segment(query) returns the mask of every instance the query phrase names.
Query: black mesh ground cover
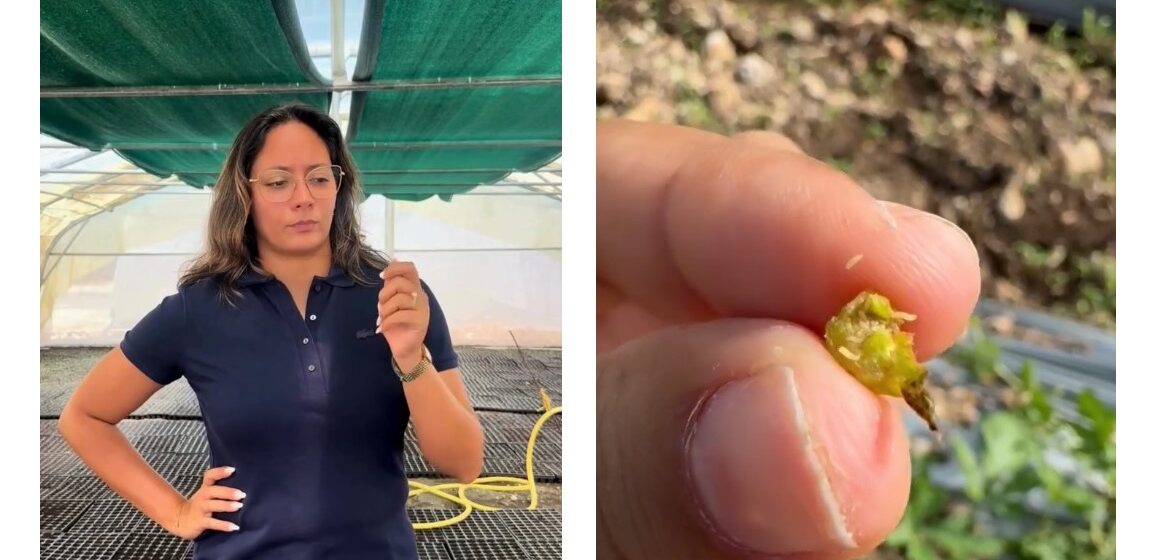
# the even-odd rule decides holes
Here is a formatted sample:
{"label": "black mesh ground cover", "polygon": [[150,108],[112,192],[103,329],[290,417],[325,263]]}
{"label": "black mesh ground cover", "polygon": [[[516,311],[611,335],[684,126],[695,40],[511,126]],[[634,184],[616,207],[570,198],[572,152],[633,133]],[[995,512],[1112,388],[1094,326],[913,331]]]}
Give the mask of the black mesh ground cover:
{"label": "black mesh ground cover", "polygon": [[142,514],[126,501],[119,499],[107,499],[97,501],[88,509],[84,513],[67,533],[128,533],[132,532],[145,533],[163,533],[163,529]]}
{"label": "black mesh ground cover", "polygon": [[208,454],[184,454],[168,453],[151,455],[142,453],[144,457],[161,476],[169,480],[179,477],[195,477],[202,476],[210,467]]}
{"label": "black mesh ground cover", "polygon": [[[510,526],[510,517],[496,515],[492,512],[473,511],[467,518],[456,524],[430,531],[431,536],[447,540],[499,540],[514,539]],[[440,510],[440,516],[427,521],[432,521],[449,518],[460,512],[456,510],[448,511]]]}
{"label": "black mesh ground cover", "polygon": [[500,518],[505,518],[506,524],[515,540],[522,542],[540,542],[544,541],[560,543],[562,536],[561,511],[549,509],[538,509],[536,510],[505,510],[490,512]]}
{"label": "black mesh ground cover", "polygon": [[519,541],[517,544],[524,557],[530,559],[544,559],[553,558],[558,559],[562,557],[562,543],[558,540],[554,541]]}
{"label": "black mesh ground cover", "polygon": [[95,502],[91,500],[65,500],[41,499],[40,504],[40,530],[42,535],[53,535],[67,531]]}
{"label": "black mesh ground cover", "polygon": [[[555,405],[561,402],[561,380],[560,351],[539,349],[524,350],[463,347],[458,349],[460,357],[460,369],[474,405],[480,409],[534,414],[541,408],[540,387],[546,389]],[[172,419],[199,419],[201,414],[195,394],[184,379],[180,379],[159,391],[130,416],[134,418],[161,420]],[[41,394],[41,417],[58,416],[76,385],[87,371],[87,362],[80,360],[75,370],[53,379],[51,391],[47,388]],[[42,359],[51,360],[53,350],[42,351]],[[102,354],[92,352],[89,359],[96,360]]]}
{"label": "black mesh ground cover", "polygon": [[[464,521],[446,528],[418,531],[416,537],[420,558],[438,560],[471,559],[476,558],[534,560],[560,557],[560,515],[558,510],[503,510],[495,512],[475,512]],[[82,517],[85,523],[76,523],[65,532],[41,535],[42,559],[69,560],[84,558],[139,560],[176,560],[189,557],[193,549],[189,543],[165,533],[124,503],[106,501],[92,504]],[[432,522],[452,518],[459,511],[450,509],[413,509],[408,512],[412,522]]]}
{"label": "black mesh ground cover", "polygon": [[450,553],[447,549],[446,545],[441,541],[437,541],[417,540],[418,558],[422,560],[452,560]]}
{"label": "black mesh ground cover", "polygon": [[180,560],[186,557],[187,553],[192,550],[192,544],[172,535],[156,533],[130,533],[125,535],[122,543],[114,553],[113,558],[117,560],[133,560],[137,559],[164,560]]}
{"label": "black mesh ground cover", "polygon": [[[559,510],[539,509],[535,510],[503,510],[492,512],[474,512],[462,522],[445,528],[417,531],[417,538],[427,550],[437,550],[436,544],[444,545],[450,558],[544,559],[561,557],[561,518]],[[408,512],[412,522],[428,523],[451,518],[460,512],[452,509],[413,509]]]}
{"label": "black mesh ground cover", "polygon": [[111,532],[97,533],[72,531],[47,540],[42,534],[41,545],[41,560],[112,560],[117,549],[123,540],[125,535]]}
{"label": "black mesh ground cover", "polygon": [[[192,546],[166,533],[114,494],[74,455],[57,430],[57,421],[50,417],[41,419],[41,558],[64,559],[169,559],[192,558]],[[501,408],[519,412],[479,411],[486,437],[484,476],[524,477],[524,456],[530,432],[539,415],[541,384],[559,405],[560,368],[530,371],[524,364],[547,369],[560,353],[547,352],[547,360],[502,350],[467,349],[461,354],[465,379],[478,408]],[[445,529],[417,532],[420,558],[437,560],[467,558],[560,558],[558,510],[506,510],[497,512],[475,512],[464,522]],[[146,417],[131,417],[117,426],[151,464],[184,495],[199,487],[204,469],[209,466],[205,431],[191,391],[181,382],[167,387],[161,399],[138,410]],[[535,474],[539,482],[560,481],[561,416],[554,416],[543,426],[535,451]],[[408,477],[436,477],[441,476],[422,460],[412,430],[406,433]],[[450,510],[410,510],[417,521],[434,521],[454,517],[460,511]],[[63,407],[67,394],[58,392],[52,401]]]}
{"label": "black mesh ground cover", "polygon": [[[172,483],[179,478],[188,478],[186,485],[200,481],[209,464],[204,425],[196,420],[128,419],[118,426],[151,466]],[[54,499],[103,499],[111,495],[56,433],[53,420],[43,420],[48,435],[41,435],[41,449],[50,451],[41,453],[42,497]],[[534,415],[484,411],[479,413],[485,433],[484,475],[525,477],[525,454],[532,428],[539,417]],[[558,482],[561,477],[561,416],[550,417],[539,433],[534,451],[534,474],[539,482]],[[412,429],[405,433],[406,469],[410,477],[435,477],[440,475],[421,457]]]}
{"label": "black mesh ground cover", "polygon": [[87,476],[41,476],[41,500],[99,500],[116,498],[116,495],[102,481],[91,474]]}
{"label": "black mesh ground cover", "polygon": [[523,560],[527,558],[515,540],[447,540],[446,545],[454,560]]}
{"label": "black mesh ground cover", "polygon": [[58,453],[42,453],[40,459],[40,470],[42,477],[50,475],[53,476],[63,476],[82,475],[87,473],[88,469],[80,459],[69,451]]}

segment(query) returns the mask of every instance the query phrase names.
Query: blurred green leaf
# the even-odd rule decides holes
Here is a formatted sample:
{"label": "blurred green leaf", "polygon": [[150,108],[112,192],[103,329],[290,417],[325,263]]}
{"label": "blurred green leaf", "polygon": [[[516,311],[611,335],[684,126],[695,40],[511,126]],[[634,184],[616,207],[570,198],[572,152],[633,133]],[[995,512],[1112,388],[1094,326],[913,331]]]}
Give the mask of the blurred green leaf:
{"label": "blurred green leaf", "polygon": [[920,540],[915,540],[906,547],[906,557],[910,560],[939,560],[940,558],[930,546]]}
{"label": "blurred green leaf", "polygon": [[970,446],[962,437],[956,435],[951,438],[951,445],[957,462],[965,477],[965,492],[969,499],[975,502],[979,502],[983,499],[985,487],[985,480],[974,450]]}
{"label": "blurred green leaf", "polygon": [[1090,453],[1102,455],[1103,449],[1111,443],[1111,437],[1115,430],[1115,413],[1096,398],[1090,389],[1085,389],[1077,396],[1076,403],[1078,412],[1087,422],[1076,427],[1084,441],[1086,450]]}
{"label": "blurred green leaf", "polygon": [[947,355],[950,361],[966,369],[976,381],[986,384],[993,382],[999,367],[1000,348],[983,330],[977,316],[971,318],[969,330],[974,340],[972,344],[961,347],[956,347]]}
{"label": "blurred green leaf", "polygon": [[1036,472],[1038,477],[1047,493],[1050,500],[1056,503],[1064,503],[1065,498],[1064,495],[1066,484],[1062,476],[1048,465],[1041,461],[1036,466]]}
{"label": "blurred green leaf", "polygon": [[1018,389],[1022,391],[1027,401],[1024,411],[1025,415],[1037,426],[1044,427],[1055,420],[1054,409],[1048,396],[1035,376],[1030,361],[1023,361],[1020,371]]}
{"label": "blurred green leaf", "polygon": [[950,530],[936,527],[929,530],[928,535],[931,544],[946,553],[939,557],[957,560],[984,560],[997,557],[1003,552],[1004,546],[1001,540],[991,537]]}
{"label": "blurred green leaf", "polygon": [[1040,530],[1016,542],[1020,552],[1019,557],[1030,560],[1063,560],[1075,557],[1068,554],[1072,547],[1068,537],[1064,532]]}
{"label": "blurred green leaf", "polygon": [[982,461],[983,475],[986,479],[992,479],[1002,475],[1013,476],[1037,456],[1040,450],[1026,421],[1011,413],[999,412],[986,417],[982,423],[982,431],[985,448]]}
{"label": "blurred green leaf", "polygon": [[912,518],[904,514],[904,518],[897,528],[888,535],[884,542],[885,546],[897,548],[906,548],[912,541],[917,540],[917,536]]}
{"label": "blurred green leaf", "polygon": [[926,474],[924,463],[921,470],[914,470],[920,475],[913,478],[910,502],[906,513],[913,514],[915,520],[920,522],[934,515],[941,514],[945,507],[947,499],[945,492],[934,485]]}

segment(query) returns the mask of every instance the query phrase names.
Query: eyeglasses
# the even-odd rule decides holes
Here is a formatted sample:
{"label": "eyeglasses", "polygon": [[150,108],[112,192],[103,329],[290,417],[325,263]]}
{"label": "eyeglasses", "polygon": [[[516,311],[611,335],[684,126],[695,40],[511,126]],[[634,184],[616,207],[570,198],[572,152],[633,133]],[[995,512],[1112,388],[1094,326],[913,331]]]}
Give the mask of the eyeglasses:
{"label": "eyeglasses", "polygon": [[[281,203],[290,200],[297,186],[298,177],[289,171],[278,169],[272,169],[261,172],[256,178],[252,178],[248,181],[255,184],[255,190],[259,191],[264,199],[274,203]],[[329,199],[335,196],[340,187],[345,174],[339,165],[333,165],[315,168],[308,172],[305,178],[309,193],[316,199]]]}

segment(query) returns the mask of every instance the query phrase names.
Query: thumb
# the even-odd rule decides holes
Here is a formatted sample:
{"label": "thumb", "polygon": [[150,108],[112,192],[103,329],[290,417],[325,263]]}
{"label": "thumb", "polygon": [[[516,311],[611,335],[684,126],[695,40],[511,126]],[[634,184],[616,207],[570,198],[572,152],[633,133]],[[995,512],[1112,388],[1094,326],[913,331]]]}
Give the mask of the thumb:
{"label": "thumb", "polygon": [[777,321],[732,319],[658,331],[598,357],[597,551],[600,558],[746,558],[845,559],[867,553],[883,540],[900,520],[908,497],[910,472],[907,439],[897,411],[888,398],[871,394],[833,361],[816,335],[797,326]]}

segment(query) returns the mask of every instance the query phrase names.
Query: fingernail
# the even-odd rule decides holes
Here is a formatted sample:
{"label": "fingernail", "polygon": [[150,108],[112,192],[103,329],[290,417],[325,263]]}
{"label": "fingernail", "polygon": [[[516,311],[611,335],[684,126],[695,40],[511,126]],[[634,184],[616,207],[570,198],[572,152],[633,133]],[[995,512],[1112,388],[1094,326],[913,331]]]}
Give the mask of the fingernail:
{"label": "fingernail", "polygon": [[740,548],[764,554],[829,552],[855,548],[855,543],[847,527],[818,449],[824,447],[826,433],[812,434],[790,367],[770,366],[748,377],[732,381],[718,389],[703,405],[703,410],[693,429],[689,445],[689,465],[705,516],[716,533]]}
{"label": "fingernail", "polygon": [[227,474],[232,474],[234,473],[236,469],[234,467],[227,466],[225,469]]}
{"label": "fingernail", "polygon": [[932,219],[950,228],[963,237],[969,244],[974,245],[974,241],[966,231],[953,222],[935,213],[927,213],[923,213],[928,219]]}
{"label": "fingernail", "polygon": [[920,210],[912,207],[888,201],[880,201],[879,205],[884,209],[886,214],[891,216],[891,220],[896,220],[900,217],[906,219],[919,219],[932,220],[943,226],[950,228],[973,245],[973,241],[967,233],[955,223],[937,214]]}
{"label": "fingernail", "polygon": [[246,498],[246,494],[244,492],[240,491],[239,490],[236,494],[236,499],[242,499]]}
{"label": "fingernail", "polygon": [[243,504],[239,502],[234,502],[233,504],[233,508],[235,511],[242,508],[243,506]]}
{"label": "fingernail", "polygon": [[889,205],[893,203],[886,201],[878,201],[878,212],[887,225],[891,229],[897,229],[897,222]]}
{"label": "fingernail", "polygon": [[[974,260],[979,261],[979,249],[974,244],[974,240],[960,227],[952,221],[937,214],[912,208],[904,204],[900,204],[884,201],[877,203],[899,220],[919,220],[927,224],[938,224],[937,230],[952,232],[967,243],[974,252]],[[915,232],[924,239],[930,239],[931,234],[937,235],[937,232]]]}
{"label": "fingernail", "polygon": [[380,326],[381,322],[381,316],[376,318],[376,327]]}
{"label": "fingernail", "polygon": [[239,530],[240,528],[238,525],[230,523],[230,530],[235,532]]}
{"label": "fingernail", "polygon": [[380,279],[385,279],[385,271],[381,271],[379,274]]}

